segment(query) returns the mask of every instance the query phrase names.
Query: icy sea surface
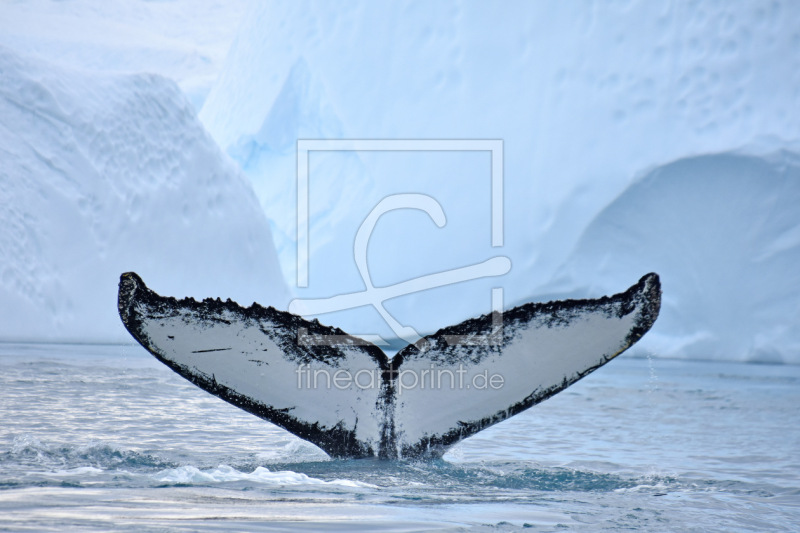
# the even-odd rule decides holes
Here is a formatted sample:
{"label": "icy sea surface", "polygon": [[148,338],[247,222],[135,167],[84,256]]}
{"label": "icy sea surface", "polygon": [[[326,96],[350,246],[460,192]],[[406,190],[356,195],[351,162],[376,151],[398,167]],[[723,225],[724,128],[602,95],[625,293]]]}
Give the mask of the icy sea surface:
{"label": "icy sea surface", "polygon": [[531,530],[739,531],[800,529],[800,367],[620,358],[550,400],[465,441],[437,461],[330,460],[319,449],[192,386],[136,346],[4,345],[0,352],[0,530],[19,531],[106,530],[155,531],[242,530],[368,530],[411,531],[475,529],[488,531]]}

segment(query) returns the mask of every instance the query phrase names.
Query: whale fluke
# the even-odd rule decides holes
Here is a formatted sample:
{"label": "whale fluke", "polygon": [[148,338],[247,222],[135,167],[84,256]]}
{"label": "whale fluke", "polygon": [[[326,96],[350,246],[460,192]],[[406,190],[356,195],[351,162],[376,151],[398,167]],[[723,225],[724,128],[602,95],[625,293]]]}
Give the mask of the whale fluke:
{"label": "whale fluke", "polygon": [[232,301],[181,299],[160,296],[148,288],[137,274],[130,272],[121,275],[118,302],[120,318],[131,335],[160,361],[197,386],[322,448],[331,457],[437,457],[458,441],[537,404],[594,371],[634,344],[651,328],[659,313],[661,293],[658,275],[650,273],[623,293],[597,299],[528,303],[503,312],[481,316],[440,330],[401,350],[390,360],[379,347],[337,329],[285,312],[255,304],[246,308]]}

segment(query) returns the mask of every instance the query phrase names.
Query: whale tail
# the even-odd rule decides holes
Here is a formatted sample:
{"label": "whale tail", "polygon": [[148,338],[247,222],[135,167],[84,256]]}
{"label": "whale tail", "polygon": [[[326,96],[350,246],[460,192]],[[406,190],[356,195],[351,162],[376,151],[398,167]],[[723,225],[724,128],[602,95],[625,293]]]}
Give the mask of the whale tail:
{"label": "whale tail", "polygon": [[379,347],[337,329],[256,303],[246,309],[231,301],[182,299],[161,296],[149,289],[135,272],[121,275],[118,302],[120,318],[131,335],[160,361],[197,386],[316,445],[333,457],[437,457],[458,441],[547,399],[616,357],[646,334],[659,314],[661,293],[658,275],[647,274],[625,292],[593,300],[572,300],[525,304],[501,313],[492,313],[444,328],[399,351],[390,361]]}

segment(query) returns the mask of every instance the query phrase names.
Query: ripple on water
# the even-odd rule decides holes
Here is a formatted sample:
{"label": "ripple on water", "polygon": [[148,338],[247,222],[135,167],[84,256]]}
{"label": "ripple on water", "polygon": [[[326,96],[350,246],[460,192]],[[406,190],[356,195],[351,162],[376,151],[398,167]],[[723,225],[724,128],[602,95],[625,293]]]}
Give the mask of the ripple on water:
{"label": "ripple on water", "polygon": [[[662,531],[775,527],[789,530],[800,521],[798,507],[800,463],[795,460],[800,428],[800,369],[787,367],[634,360],[619,360],[539,406],[462,442],[442,459],[426,461],[331,460],[316,447],[202,392],[148,358],[102,352],[80,357],[73,348],[61,355],[51,347],[15,358],[0,357],[0,529],[19,530],[21,524],[41,530],[75,529],[194,530],[226,528],[243,530],[285,528],[305,522],[311,528],[422,530],[473,526],[502,531],[527,525],[550,531],[563,527],[587,531],[628,529]],[[119,516],[131,517],[124,525]]]}

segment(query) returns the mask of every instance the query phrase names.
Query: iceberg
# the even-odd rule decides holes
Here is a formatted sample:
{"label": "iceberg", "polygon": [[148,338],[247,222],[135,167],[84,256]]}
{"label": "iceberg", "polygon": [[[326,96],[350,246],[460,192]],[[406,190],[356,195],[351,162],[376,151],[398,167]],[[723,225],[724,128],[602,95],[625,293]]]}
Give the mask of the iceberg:
{"label": "iceberg", "polygon": [[[0,8],[0,134],[3,153],[0,294],[4,301],[0,339],[125,340],[114,317],[113,289],[120,272],[136,270],[161,292],[196,297],[220,296],[285,308],[293,296],[297,304],[379,288],[409,286],[434,276],[442,285],[382,301],[397,322],[424,334],[502,306],[613,291],[633,275],[653,270],[663,275],[663,316],[639,349],[657,355],[798,363],[797,334],[796,220],[792,206],[800,138],[800,60],[796,25],[800,4],[784,2],[674,3],[507,2],[500,6],[466,2],[335,3],[303,2],[196,3],[185,13],[177,3],[61,3],[8,3]],[[462,149],[314,150],[308,152],[308,284],[298,283],[298,142],[335,140],[466,141]],[[385,199],[411,193],[427,196],[440,207],[441,219],[412,205],[385,213],[377,222],[362,256],[353,245],[360,226]],[[361,307],[318,316],[355,334],[395,335],[376,308]],[[512,265],[508,274],[465,280],[451,273],[501,257]],[[499,151],[463,149],[473,140],[500,144]],[[492,196],[494,178],[502,182],[500,211]],[[494,219],[501,220],[499,243],[494,237]]]}
{"label": "iceberg", "polygon": [[89,72],[59,66],[0,47],[0,149],[4,155],[0,176],[0,302],[0,339],[8,341],[125,342],[128,336],[116,317],[116,294],[118,274],[132,268],[147,272],[156,286],[199,297],[222,296],[286,307],[288,296],[274,250],[268,222],[247,178],[219,149],[203,128],[187,99],[173,81],[153,74],[120,75]]}
{"label": "iceberg", "polygon": [[[279,257],[296,298],[328,298],[365,289],[353,263],[353,240],[360,223],[383,198],[398,193],[425,193],[441,205],[447,224],[437,228],[425,214],[411,209],[385,214],[369,242],[368,264],[375,286],[388,286],[505,255],[514,266],[506,276],[469,281],[398,297],[384,303],[399,323],[425,333],[491,310],[493,288],[502,289],[505,306],[530,299],[558,298],[593,287],[604,293],[642,270],[663,273],[666,317],[654,329],[650,346],[656,355],[799,362],[790,301],[799,281],[770,249],[791,250],[793,232],[790,202],[768,203],[772,186],[792,184],[791,172],[781,181],[775,157],[792,159],[800,140],[800,85],[796,27],[800,6],[792,3],[663,4],[641,1],[595,5],[588,2],[506,2],[502,6],[459,2],[378,4],[366,1],[341,6],[311,1],[257,3],[246,16],[219,76],[199,115],[216,142],[243,167],[280,234]],[[486,152],[357,151],[317,154],[327,160],[309,171],[311,222],[308,288],[294,283],[297,204],[288,192],[298,177],[289,139],[482,140],[502,141],[503,246],[493,246],[490,225],[495,209],[489,199],[492,159]],[[660,183],[673,215],[653,222],[656,237],[646,235],[632,216],[619,218],[620,234],[604,222],[623,200],[632,210],[642,175],[684,163],[690,167],[679,184]],[[739,234],[714,230],[719,245],[703,244],[701,229],[685,222],[703,223],[712,212],[743,232],[747,224],[773,216],[784,222],[760,226],[759,242],[738,243]],[[319,316],[352,332],[391,333],[375,309],[363,308]],[[760,293],[753,317],[732,314],[731,304],[744,304]],[[694,246],[704,249],[700,256],[668,257],[682,238],[684,255]],[[322,205],[314,193],[336,189],[337,201]],[[609,259],[624,256],[621,262],[659,262],[636,269]],[[729,158],[755,165],[739,172]],[[740,186],[727,192],[727,179],[742,181]],[[735,208],[753,198],[763,199],[740,211]],[[267,138],[280,139],[289,156]],[[787,275],[763,277],[773,268]]]}
{"label": "iceberg", "polygon": [[764,158],[728,153],[689,157],[653,169],[629,187],[590,223],[549,288],[553,293],[577,296],[612,287],[620,278],[644,268],[657,269],[665,286],[659,327],[636,348],[665,356],[800,364],[800,209],[800,155],[785,151]]}
{"label": "iceberg", "polygon": [[66,3],[34,0],[29,2],[3,2],[0,6],[0,45],[68,67],[96,71],[123,73],[154,73],[168,77],[177,83],[196,109],[200,108],[216,77],[247,6],[247,0],[235,0],[224,2],[205,0],[163,2],[111,0],[102,3],[80,0]]}

